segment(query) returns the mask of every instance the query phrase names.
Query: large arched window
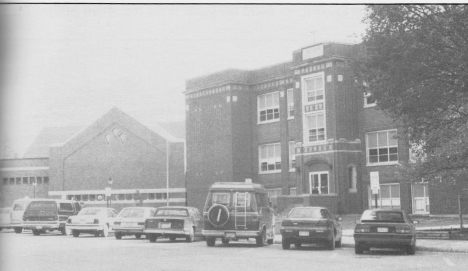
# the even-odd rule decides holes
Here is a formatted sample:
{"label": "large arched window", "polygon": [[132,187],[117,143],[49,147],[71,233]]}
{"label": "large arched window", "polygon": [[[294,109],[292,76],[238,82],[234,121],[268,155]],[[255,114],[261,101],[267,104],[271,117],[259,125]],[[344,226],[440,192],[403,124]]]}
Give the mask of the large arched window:
{"label": "large arched window", "polygon": [[348,166],[348,182],[349,192],[357,192],[357,177],[356,166],[352,164]]}

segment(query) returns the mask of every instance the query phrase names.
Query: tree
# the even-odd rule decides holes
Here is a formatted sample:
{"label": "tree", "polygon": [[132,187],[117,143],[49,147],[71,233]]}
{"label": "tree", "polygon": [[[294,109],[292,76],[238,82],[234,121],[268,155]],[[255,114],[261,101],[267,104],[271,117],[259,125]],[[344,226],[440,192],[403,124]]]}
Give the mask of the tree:
{"label": "tree", "polygon": [[355,63],[357,81],[366,83],[369,92],[375,97],[379,109],[385,111],[389,116],[403,124],[409,141],[419,145],[425,156],[416,163],[403,165],[401,171],[413,178],[431,178],[436,176],[450,179],[467,172],[468,163],[468,7],[464,5],[372,5],[367,7],[366,22],[368,27],[362,45],[362,49]]}

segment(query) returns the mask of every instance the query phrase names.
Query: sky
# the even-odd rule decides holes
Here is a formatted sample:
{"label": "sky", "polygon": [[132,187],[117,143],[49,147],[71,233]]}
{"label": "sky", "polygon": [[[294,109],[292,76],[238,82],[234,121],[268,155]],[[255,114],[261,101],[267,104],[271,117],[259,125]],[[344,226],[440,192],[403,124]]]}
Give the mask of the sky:
{"label": "sky", "polygon": [[362,21],[366,9],[360,5],[146,5],[110,5],[10,4],[2,7],[0,11],[6,31],[2,31],[1,42],[3,58],[1,85],[1,140],[3,155],[16,152],[20,158],[43,127],[74,126],[89,125],[113,107],[117,107],[144,124],[185,120],[185,80],[231,68],[250,70],[292,60],[292,52],[306,46],[325,41],[335,41],[353,43],[360,42],[366,28]]}

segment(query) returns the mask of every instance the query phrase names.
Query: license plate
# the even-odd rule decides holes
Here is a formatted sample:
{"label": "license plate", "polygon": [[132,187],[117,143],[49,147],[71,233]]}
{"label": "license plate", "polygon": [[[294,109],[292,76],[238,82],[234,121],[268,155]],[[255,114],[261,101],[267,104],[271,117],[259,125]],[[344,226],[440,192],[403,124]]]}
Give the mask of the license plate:
{"label": "license plate", "polygon": [[42,229],[42,226],[37,226],[34,228],[38,229]]}
{"label": "license plate", "polygon": [[160,228],[171,228],[171,223],[167,222],[163,222],[162,224],[161,222]]}
{"label": "license plate", "polygon": [[225,237],[230,238],[235,238],[236,236],[236,234],[234,233],[225,233]]}
{"label": "license plate", "polygon": [[309,234],[309,231],[299,231],[299,236],[309,236],[310,232]]}
{"label": "license plate", "polygon": [[381,227],[377,228],[377,232],[383,232],[381,233],[385,232],[388,232],[388,228],[379,228]]}

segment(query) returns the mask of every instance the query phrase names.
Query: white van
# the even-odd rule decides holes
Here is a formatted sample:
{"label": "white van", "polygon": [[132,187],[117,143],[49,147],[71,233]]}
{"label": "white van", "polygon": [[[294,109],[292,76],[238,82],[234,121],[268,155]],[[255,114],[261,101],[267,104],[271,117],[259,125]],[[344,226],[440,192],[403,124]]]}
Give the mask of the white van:
{"label": "white van", "polygon": [[22,232],[23,228],[22,229],[23,217],[24,211],[31,201],[30,197],[26,197],[24,198],[15,200],[12,207],[11,218],[11,227],[14,228],[15,232],[19,234],[20,233]]}

